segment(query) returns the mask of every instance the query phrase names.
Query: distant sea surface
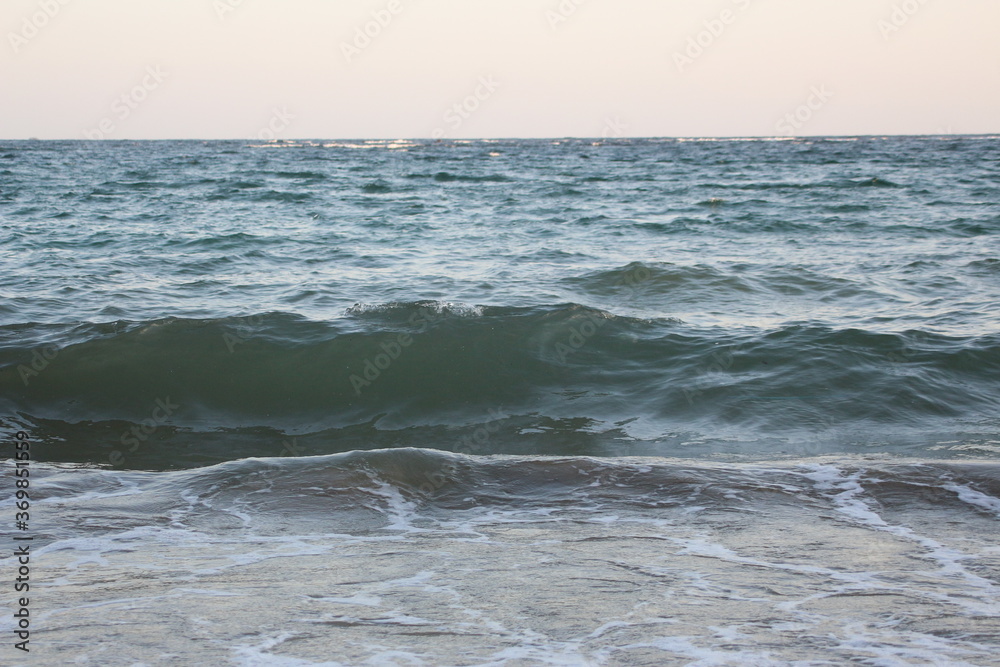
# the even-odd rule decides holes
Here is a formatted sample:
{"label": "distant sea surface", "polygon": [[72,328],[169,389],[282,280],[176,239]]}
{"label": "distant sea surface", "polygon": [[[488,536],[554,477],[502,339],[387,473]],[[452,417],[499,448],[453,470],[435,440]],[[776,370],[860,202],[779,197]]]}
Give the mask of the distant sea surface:
{"label": "distant sea surface", "polygon": [[[14,535],[16,433],[31,446],[32,564],[32,653],[13,650],[13,599],[1,610],[2,664],[465,665],[998,665],[1000,646],[1000,136],[924,137],[427,141],[0,142],[0,435],[4,439],[3,530]],[[7,540],[3,571],[17,570]]]}

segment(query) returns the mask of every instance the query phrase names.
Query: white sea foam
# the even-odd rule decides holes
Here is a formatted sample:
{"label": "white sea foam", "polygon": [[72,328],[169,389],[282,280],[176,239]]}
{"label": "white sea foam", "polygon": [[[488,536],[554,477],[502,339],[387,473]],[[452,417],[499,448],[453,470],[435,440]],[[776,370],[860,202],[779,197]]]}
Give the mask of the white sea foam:
{"label": "white sea foam", "polygon": [[937,563],[940,575],[962,581],[985,597],[970,599],[961,594],[939,593],[931,591],[922,594],[963,607],[972,614],[1000,615],[1000,587],[991,580],[971,572],[962,565],[962,561],[973,559],[975,555],[944,545],[935,539],[921,535],[909,527],[889,524],[861,498],[865,492],[860,480],[863,473],[859,471],[846,477],[838,467],[827,465],[815,465],[806,477],[814,480],[818,489],[826,491],[840,491],[832,496],[836,510],[858,523],[918,544],[924,549],[923,557]]}
{"label": "white sea foam", "polygon": [[316,662],[295,658],[278,656],[269,651],[295,637],[294,633],[285,632],[273,637],[266,637],[255,644],[242,644],[232,647],[231,651],[234,655],[234,663],[242,667],[346,667],[343,663],[334,661]]}
{"label": "white sea foam", "polygon": [[942,485],[944,489],[954,492],[960,500],[974,506],[989,511],[1000,518],[1000,499],[983,493],[964,485],[953,483]]}

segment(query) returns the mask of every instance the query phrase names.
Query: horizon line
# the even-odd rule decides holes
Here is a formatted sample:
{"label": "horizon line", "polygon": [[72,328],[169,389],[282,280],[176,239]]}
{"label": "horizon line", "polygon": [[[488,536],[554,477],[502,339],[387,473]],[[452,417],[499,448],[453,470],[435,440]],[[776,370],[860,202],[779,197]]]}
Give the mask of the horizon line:
{"label": "horizon line", "polygon": [[1000,137],[1000,132],[950,133],[919,134],[901,133],[799,135],[679,135],[617,136],[611,137],[574,135],[537,137],[499,136],[442,138],[424,137],[305,137],[274,139],[264,139],[253,137],[206,138],[200,137],[170,138],[131,138],[99,139],[77,138],[0,138],[0,142],[55,142],[110,143],[145,141],[255,141],[265,144],[278,144],[311,141],[362,141],[371,142],[416,141],[433,143],[491,141],[514,141],[591,140],[604,141],[627,140],[680,140],[685,139],[718,140],[787,140],[849,138],[861,139],[870,138],[972,137]]}

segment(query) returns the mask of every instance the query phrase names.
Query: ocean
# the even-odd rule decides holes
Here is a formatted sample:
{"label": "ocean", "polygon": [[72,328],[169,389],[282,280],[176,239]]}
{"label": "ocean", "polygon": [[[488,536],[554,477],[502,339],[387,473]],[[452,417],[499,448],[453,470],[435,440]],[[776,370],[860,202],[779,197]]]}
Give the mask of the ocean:
{"label": "ocean", "polygon": [[0,142],[0,437],[4,441],[1,664],[36,665],[1000,665],[1000,136],[666,139]]}

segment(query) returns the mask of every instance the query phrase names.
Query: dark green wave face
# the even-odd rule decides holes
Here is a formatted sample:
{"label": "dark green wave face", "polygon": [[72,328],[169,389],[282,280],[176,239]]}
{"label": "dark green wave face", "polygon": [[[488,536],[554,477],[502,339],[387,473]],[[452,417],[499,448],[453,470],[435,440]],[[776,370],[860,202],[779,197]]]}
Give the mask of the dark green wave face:
{"label": "dark green wave face", "polygon": [[0,383],[9,420],[48,436],[38,448],[46,459],[153,466],[190,465],[242,457],[278,455],[294,437],[300,453],[321,454],[397,445],[489,454],[700,455],[723,452],[748,456],[915,449],[927,451],[934,443],[920,434],[950,429],[989,430],[998,395],[990,390],[1000,373],[1000,336],[961,337],[911,331],[895,334],[802,325],[764,332],[699,330],[675,319],[643,320],[575,304],[532,308],[452,308],[428,302],[355,309],[335,323],[319,323],[277,312],[244,319],[188,320],[18,328],[19,336],[49,336],[64,346],[3,349]]}
{"label": "dark green wave face", "polygon": [[441,142],[292,142],[264,146],[227,142],[9,142],[0,144],[0,223],[4,276],[0,304],[0,428],[31,431],[42,460],[153,469],[188,468],[237,459],[399,448],[437,449],[463,453],[765,459],[852,453],[994,460],[1000,438],[1000,271],[1000,190],[995,137],[696,141],[674,140]]}

